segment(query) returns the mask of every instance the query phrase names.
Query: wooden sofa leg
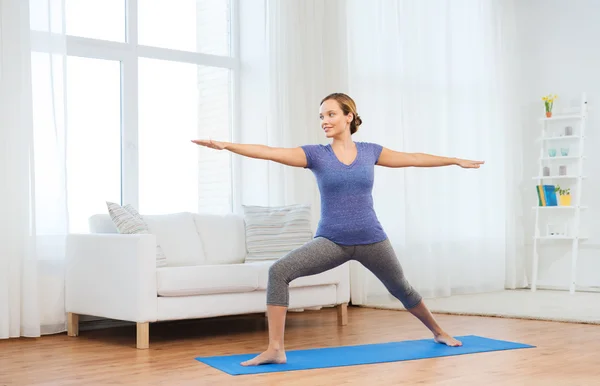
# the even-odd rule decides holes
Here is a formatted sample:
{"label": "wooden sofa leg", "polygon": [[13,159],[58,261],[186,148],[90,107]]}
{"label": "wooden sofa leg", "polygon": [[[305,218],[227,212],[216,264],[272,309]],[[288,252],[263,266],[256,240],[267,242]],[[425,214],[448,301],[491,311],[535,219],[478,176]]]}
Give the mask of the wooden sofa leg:
{"label": "wooden sofa leg", "polygon": [[149,322],[144,322],[146,323],[137,323],[136,332],[137,330],[137,348],[140,349],[148,349],[149,347]]}
{"label": "wooden sofa leg", "polygon": [[338,321],[338,325],[343,326],[347,325],[348,321],[348,317],[347,304],[348,303],[338,304],[337,308],[338,314],[337,312]]}
{"label": "wooden sofa leg", "polygon": [[73,337],[78,336],[79,334],[79,314],[71,313],[69,312],[67,315],[67,330],[68,336]]}

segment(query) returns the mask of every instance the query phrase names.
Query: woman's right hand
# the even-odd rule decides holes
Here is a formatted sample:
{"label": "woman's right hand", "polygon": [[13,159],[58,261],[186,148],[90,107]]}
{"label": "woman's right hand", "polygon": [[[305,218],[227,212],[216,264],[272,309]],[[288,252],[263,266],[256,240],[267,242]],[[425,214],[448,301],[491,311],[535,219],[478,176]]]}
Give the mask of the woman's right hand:
{"label": "woman's right hand", "polygon": [[207,147],[218,150],[222,150],[225,149],[226,143],[227,142],[223,142],[211,140],[196,139],[198,140],[192,140],[191,142],[195,143],[195,144]]}

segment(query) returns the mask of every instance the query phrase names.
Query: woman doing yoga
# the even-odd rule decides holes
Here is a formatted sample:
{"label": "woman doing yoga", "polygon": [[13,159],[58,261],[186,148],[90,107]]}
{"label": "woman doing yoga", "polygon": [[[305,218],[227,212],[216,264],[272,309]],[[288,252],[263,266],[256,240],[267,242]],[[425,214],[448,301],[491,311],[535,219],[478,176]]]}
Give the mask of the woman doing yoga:
{"label": "woman doing yoga", "polygon": [[267,296],[267,310],[269,334],[268,350],[241,364],[246,366],[270,363],[285,363],[284,333],[286,314],[289,303],[289,283],[296,278],[317,274],[334,268],[350,260],[356,260],[373,273],[402,304],[431,331],[436,342],[450,346],[460,346],[461,342],[446,333],[437,323],[424,303],[420,294],[412,288],[406,279],[391,244],[374,211],[372,193],[375,165],[393,168],[408,167],[435,167],[455,165],[465,168],[479,168],[483,162],[443,157],[420,153],[407,153],[394,151],[373,143],[352,141],[352,136],[362,123],[353,100],[345,94],[335,93],[324,98],[320,105],[321,126],[327,138],[333,139],[329,145],[306,145],[294,148],[281,148],[250,144],[240,144],[207,140],[191,140],[196,144],[219,150],[227,150],[243,156],[277,162],[285,165],[310,169],[316,177],[321,199],[321,216],[314,239],[277,260],[269,269]]}

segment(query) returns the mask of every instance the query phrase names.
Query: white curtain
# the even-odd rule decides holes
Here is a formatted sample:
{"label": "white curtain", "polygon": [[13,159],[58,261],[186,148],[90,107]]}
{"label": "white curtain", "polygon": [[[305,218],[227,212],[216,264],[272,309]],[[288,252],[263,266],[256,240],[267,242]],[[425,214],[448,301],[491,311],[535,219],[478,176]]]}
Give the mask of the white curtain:
{"label": "white curtain", "polygon": [[502,115],[503,130],[505,134],[502,143],[504,154],[504,180],[506,225],[505,229],[506,251],[506,272],[505,289],[526,288],[529,282],[525,265],[527,260],[526,255],[525,228],[525,211],[531,211],[530,200],[524,198],[530,195],[531,184],[529,178],[525,178],[523,166],[525,160],[524,143],[528,143],[530,137],[522,129],[528,127],[529,116],[521,112],[516,101],[521,98],[525,75],[521,68],[521,52],[519,48],[516,23],[517,14],[516,3],[511,1],[494,1],[492,5],[494,32],[498,45],[496,59],[498,63],[498,82],[501,98],[498,102],[498,108]]}
{"label": "white curtain", "polygon": [[64,241],[68,226],[67,222],[65,168],[65,114],[63,74],[65,62],[65,53],[62,0],[0,0],[1,32],[0,142],[4,145],[0,157],[0,179],[3,185],[0,195],[0,232],[2,239],[0,246],[0,338],[25,336],[32,337],[65,331],[64,292]]}
{"label": "white curtain", "polygon": [[[514,69],[507,57],[509,47],[515,44],[511,34],[512,3],[489,0],[433,1],[356,1],[348,1],[348,74],[350,95],[356,100],[364,124],[354,140],[374,141],[394,150],[423,153],[487,161],[480,170],[469,170],[453,167],[437,168],[377,169],[374,197],[378,214],[392,242],[409,280],[426,298],[496,290],[523,285],[522,241],[516,236],[523,233],[519,227],[520,135],[515,135],[514,112],[510,107]],[[400,305],[369,272],[356,263],[352,268],[352,301],[356,304]]]}
{"label": "white curtain", "polygon": [[[243,103],[257,105],[256,99],[262,96],[265,115],[263,121],[256,119],[250,127],[248,120],[242,119],[243,128],[241,141],[245,143],[258,143],[272,146],[293,147],[305,144],[325,143],[327,139],[320,128],[319,105],[321,99],[332,92],[347,91],[345,28],[345,0],[328,1],[316,0],[290,1],[268,0],[264,3],[265,9],[265,61],[255,64],[264,68],[266,82],[255,87],[266,88],[266,93],[256,89]],[[259,160],[245,159],[241,163],[244,182],[242,203],[250,205],[282,205],[300,203],[312,204],[315,226],[320,209],[318,193],[313,175],[310,171]],[[243,66],[250,67],[249,62],[243,62]],[[242,73],[248,69],[243,68]]]}
{"label": "white curtain", "polygon": [[[347,92],[355,99],[364,124],[353,139],[376,142],[395,150],[486,160],[486,164],[480,170],[467,170],[456,167],[438,168],[390,169],[378,168],[374,194],[376,209],[411,283],[426,297],[431,297],[523,287],[527,284],[524,270],[520,188],[522,151],[518,112],[513,106],[517,77],[513,2],[496,0],[376,1],[265,1],[265,62],[242,63],[242,76],[249,67],[256,80],[256,68],[265,68],[263,79],[248,87],[245,103],[266,111],[264,118],[252,112],[242,116],[242,142],[286,146],[327,142],[320,131],[316,114],[320,98],[331,92]],[[301,202],[313,203],[315,224],[319,213],[318,192],[311,172],[255,160],[242,159],[242,204],[278,205]],[[351,267],[352,302],[356,304],[399,305],[373,276],[356,262]],[[253,118],[251,125],[244,117]]]}

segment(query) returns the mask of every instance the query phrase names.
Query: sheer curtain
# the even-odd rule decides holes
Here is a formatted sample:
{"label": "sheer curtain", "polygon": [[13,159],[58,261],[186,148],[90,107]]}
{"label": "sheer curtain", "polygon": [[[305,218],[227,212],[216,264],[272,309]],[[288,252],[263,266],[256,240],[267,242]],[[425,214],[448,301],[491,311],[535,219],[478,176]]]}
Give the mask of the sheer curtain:
{"label": "sheer curtain", "polygon": [[[437,168],[377,169],[374,197],[378,214],[393,244],[410,282],[426,297],[499,290],[520,285],[523,273],[518,239],[518,188],[521,158],[519,135],[514,135],[516,127],[509,99],[514,71],[506,57],[510,34],[511,3],[488,0],[440,1],[374,1],[368,3],[356,0],[348,2],[348,74],[350,95],[354,97],[364,124],[354,140],[374,141],[394,150],[425,153],[487,161],[480,170],[469,170],[456,167]],[[358,264],[352,266],[352,300],[355,304],[400,305],[373,276]]]}
{"label": "sheer curtain", "polygon": [[[279,147],[293,147],[306,144],[323,143],[327,140],[320,128],[319,113],[319,104],[322,98],[332,92],[347,91],[345,28],[345,0],[326,1],[318,0],[290,1],[268,0],[263,5],[265,9],[265,26],[265,61],[256,65],[263,66],[265,83],[253,87],[266,87],[266,93],[256,89],[243,103],[257,105],[256,97],[261,98],[265,113],[264,120],[255,119],[256,126],[247,127],[248,123],[243,117],[242,143],[258,143]],[[312,205],[315,225],[318,219],[319,207],[318,191],[311,171],[259,160],[243,159],[241,163],[244,181],[243,204],[273,206],[308,202]],[[250,63],[243,62],[244,67]]]}
{"label": "sheer curtain", "polygon": [[0,232],[3,241],[0,245],[0,338],[25,336],[33,337],[65,330],[63,261],[65,236],[68,228],[67,221],[65,171],[65,111],[63,77],[65,59],[62,0],[57,0],[1,0],[1,69],[0,140],[4,147],[0,155],[0,178],[3,182],[0,198],[2,205],[0,217]]}

